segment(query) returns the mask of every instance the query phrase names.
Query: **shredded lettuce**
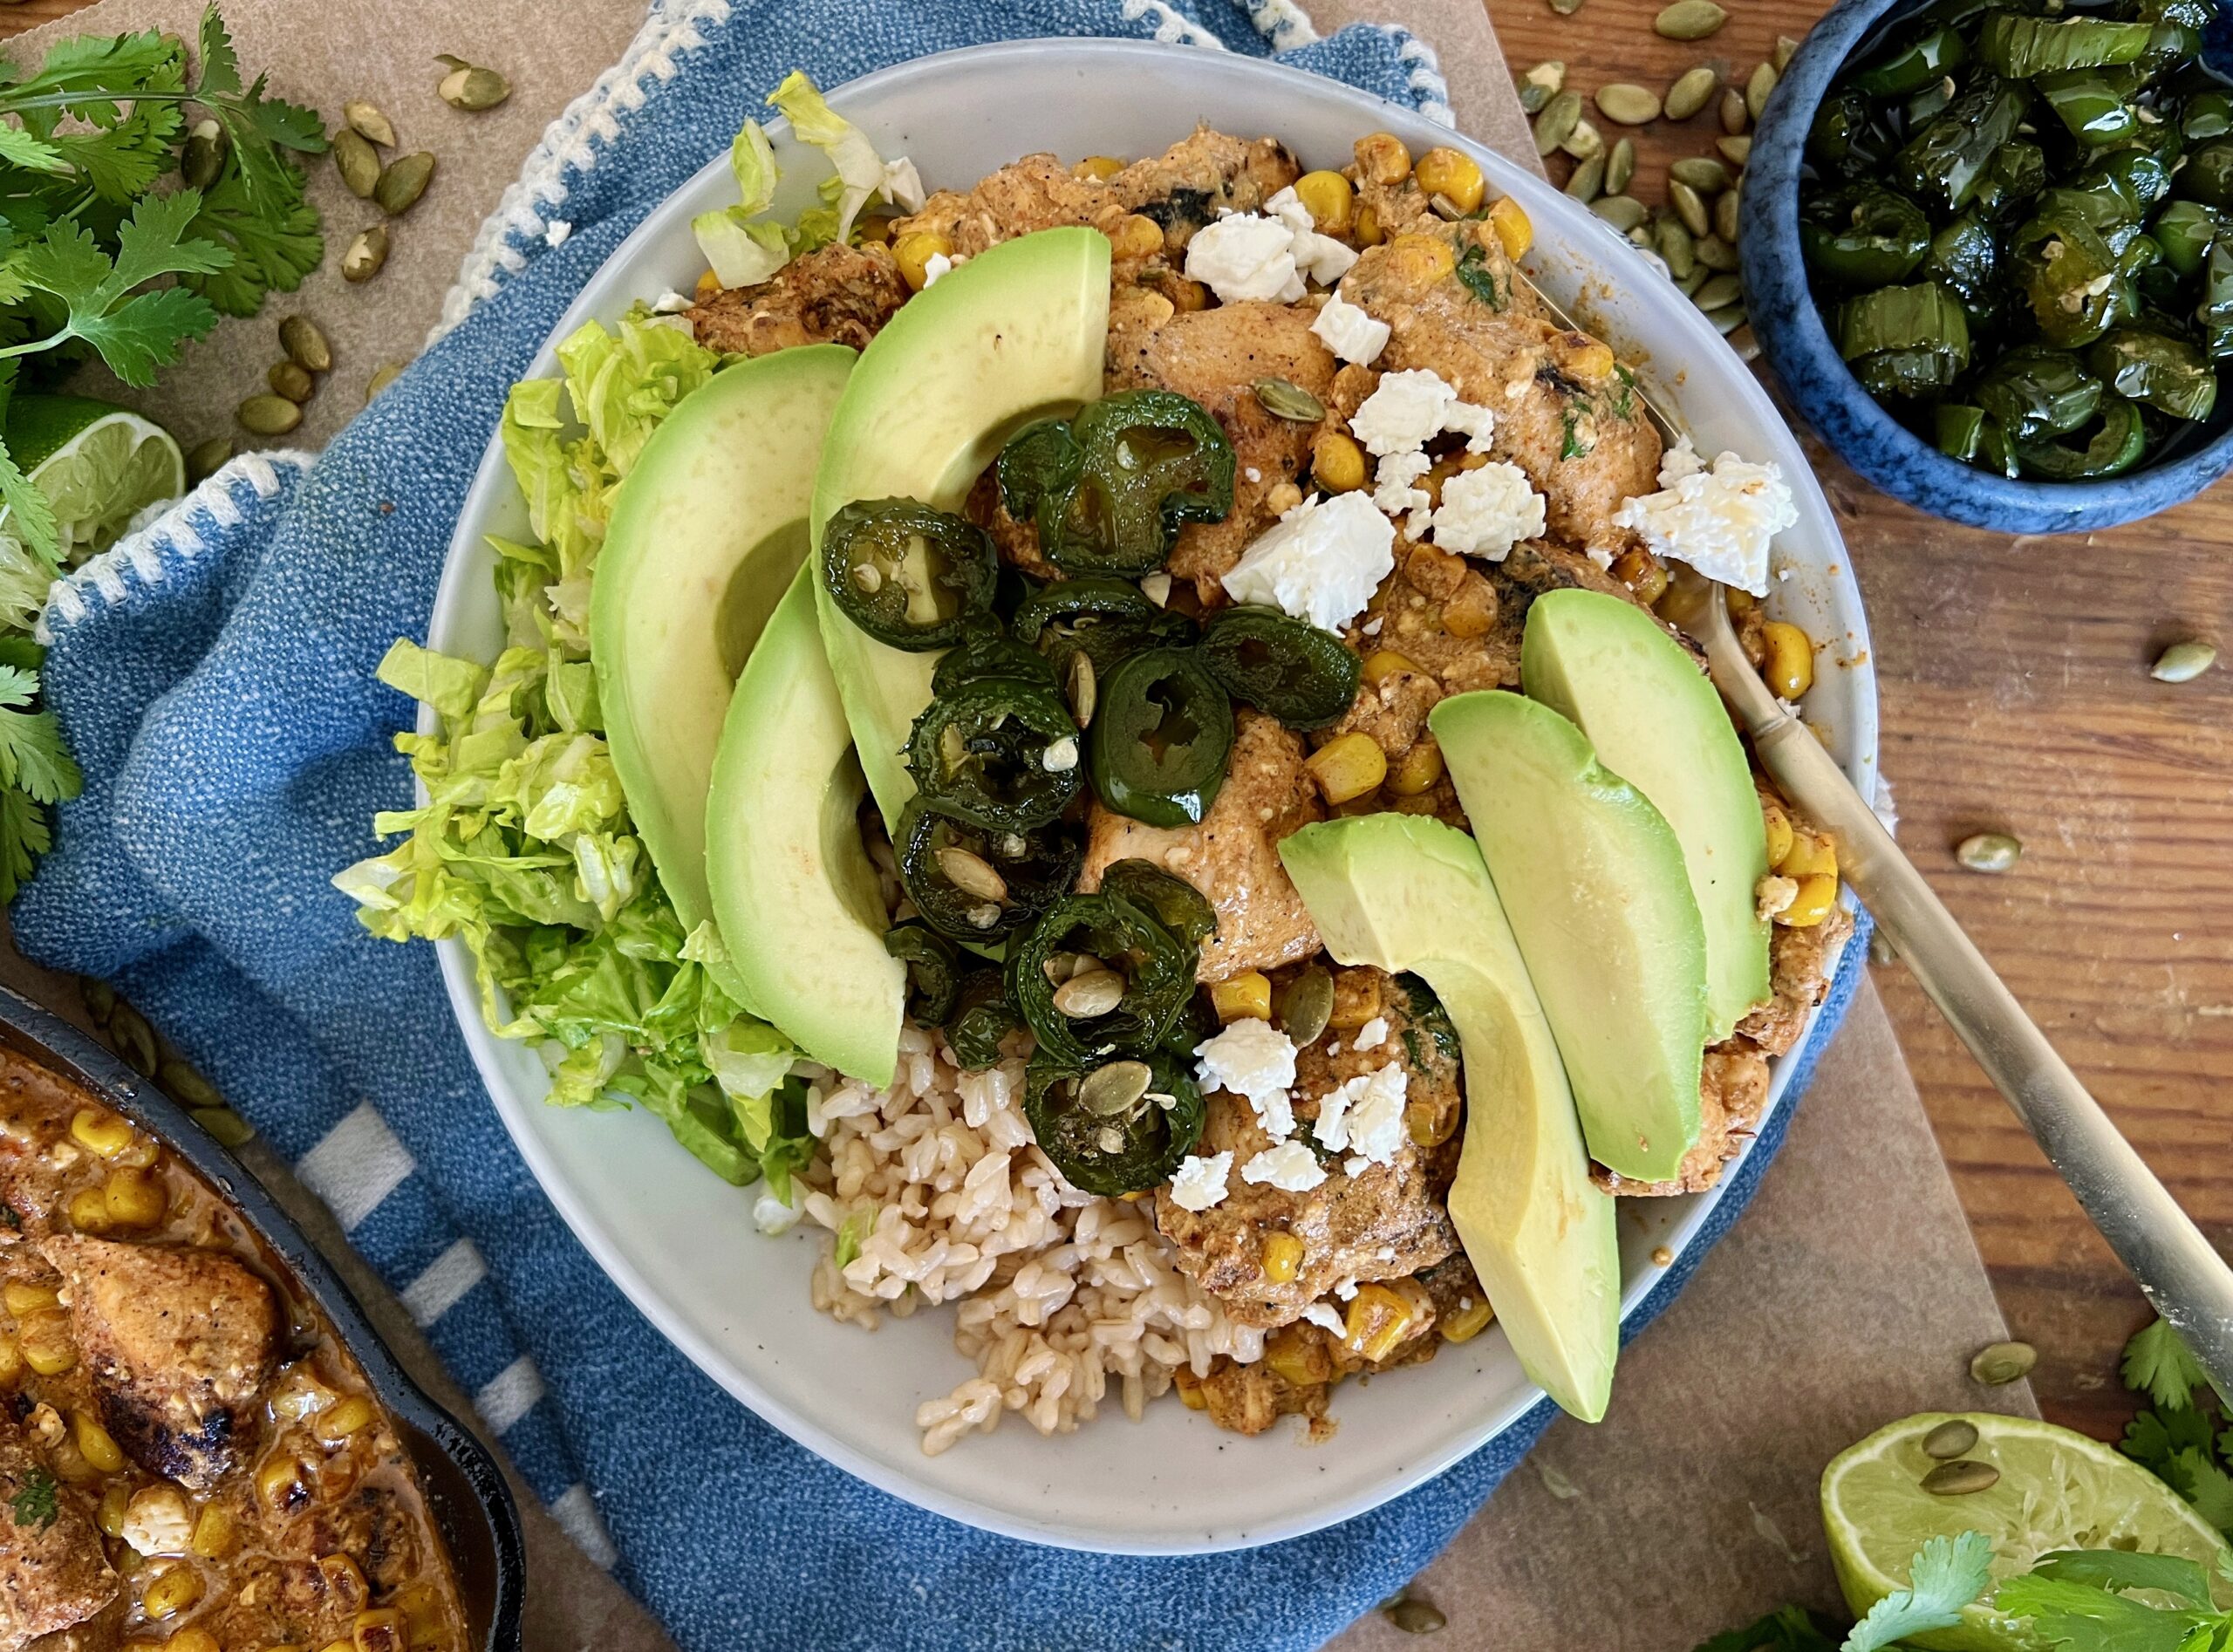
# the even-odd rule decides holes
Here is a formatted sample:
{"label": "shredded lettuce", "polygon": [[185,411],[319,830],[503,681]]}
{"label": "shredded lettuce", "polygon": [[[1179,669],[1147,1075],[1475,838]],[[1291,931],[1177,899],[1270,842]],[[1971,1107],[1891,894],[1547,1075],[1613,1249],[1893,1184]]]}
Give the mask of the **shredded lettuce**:
{"label": "shredded lettuce", "polygon": [[789,261],[792,251],[782,225],[752,222],[771,204],[778,174],[768,138],[758,121],[748,119],[731,146],[730,164],[741,193],[738,205],[699,215],[693,218],[693,230],[702,253],[723,288],[754,285],[771,278]]}
{"label": "shredded lettuce", "polygon": [[780,1198],[810,1154],[802,1084],[789,1076],[801,1054],[777,1028],[744,1012],[715,978],[726,959],[710,925],[686,934],[634,830],[604,733],[586,638],[589,594],[613,491],[662,419],[713,376],[720,359],[662,318],[637,313],[613,331],[588,323],[559,348],[565,377],[516,386],[504,410],[500,438],[525,499],[535,543],[492,538],[508,643],[491,665],[434,653],[406,639],[395,642],[378,670],[381,681],[434,708],[437,732],[395,737],[427,792],[424,805],[377,815],[373,829],[403,841],[334,877],[372,933],[394,939],[459,938],[475,959],[483,1018],[500,1036],[533,1041],[550,1071],[554,1104],[599,1108],[639,1104],[662,1118],[680,1143],[716,1173],[741,1186],[765,1174]]}

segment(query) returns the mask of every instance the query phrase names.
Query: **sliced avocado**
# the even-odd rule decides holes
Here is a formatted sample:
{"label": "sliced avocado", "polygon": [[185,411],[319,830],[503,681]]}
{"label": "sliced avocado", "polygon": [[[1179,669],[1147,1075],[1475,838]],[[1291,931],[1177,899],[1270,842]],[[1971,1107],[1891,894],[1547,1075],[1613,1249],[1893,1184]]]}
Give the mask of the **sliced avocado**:
{"label": "sliced avocado", "polygon": [[[956,511],[1010,433],[1035,417],[1069,412],[1101,393],[1109,299],[1110,240],[1096,229],[1062,227],[998,244],[957,266],[906,304],[865,349],[830,426],[814,489],[811,518],[817,558],[823,523],[852,501],[901,497]],[[914,720],[929,700],[936,654],[898,651],[869,637],[834,606],[817,582],[817,601],[827,652],[870,787],[891,830],[914,788],[900,756]]]}
{"label": "sliced avocado", "polygon": [[591,605],[591,648],[608,743],[638,831],[686,930],[709,918],[705,838],[707,788],[734,681],[807,554],[807,511],[823,433],[856,357],[851,349],[830,344],[782,351],[726,369],[683,402],[654,433],[619,488],[597,564]]}
{"label": "sliced avocado", "polygon": [[1769,870],[1764,817],[1742,744],[1711,681],[1661,625],[1633,604],[1606,593],[1573,588],[1545,594],[1527,611],[1521,658],[1524,692],[1579,726],[1605,766],[1635,786],[1667,819],[1680,843],[1704,930],[1707,965],[1707,1044],[1723,1041],[1770,990],[1769,925],[1758,916],[1757,888]]}
{"label": "sliced avocado", "polygon": [[875,871],[862,842],[857,816],[864,784],[816,622],[810,570],[802,566],[769,620],[735,685],[714,764],[706,813],[707,870],[713,910],[734,968],[751,1003],[816,1060],[878,1088],[893,1079],[905,993],[905,966],[884,949],[885,914]]}
{"label": "sliced avocado", "polygon": [[1599,764],[1587,737],[1560,713],[1516,693],[1487,690],[1452,696],[1436,706],[1429,720],[1557,1040],[1591,1156],[1621,1176],[1645,1182],[1672,1178],[1700,1132],[1699,1089],[1705,1026],[1705,947],[1703,925],[1676,833],[1640,790]]}
{"label": "sliced avocado", "polygon": [[1340,961],[1423,975],[1447,1010],[1461,1040],[1469,1113],[1465,1143],[1446,1205],[1491,1304],[1527,1376],[1570,1414],[1594,1423],[1604,1415],[1617,1351],[1620,1277],[1613,1199],[1593,1184],[1573,1096],[1541,1004],[1478,847],[1466,835],[1428,818],[1385,813],[1308,825],[1282,841],[1280,854],[1330,952]]}

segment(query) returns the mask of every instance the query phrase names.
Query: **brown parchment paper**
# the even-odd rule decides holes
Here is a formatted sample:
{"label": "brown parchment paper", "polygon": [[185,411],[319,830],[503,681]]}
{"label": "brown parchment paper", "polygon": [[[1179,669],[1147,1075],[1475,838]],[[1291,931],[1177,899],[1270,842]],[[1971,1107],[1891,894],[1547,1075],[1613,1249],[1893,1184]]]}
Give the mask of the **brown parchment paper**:
{"label": "brown parchment paper", "polygon": [[[1839,1449],[1884,1422],[1921,1409],[2004,1409],[2035,1414],[2027,1389],[1980,1389],[1966,1377],[1968,1355],[2006,1333],[1920,1104],[1874,987],[1863,986],[1756,1201],[1662,1321],[1625,1354],[1611,1413],[1595,1429],[1562,1421],[1416,1585],[1449,1615],[1449,1628],[1423,1644],[1369,1614],[1330,1644],[1340,1652],[1391,1652],[1397,1647],[1676,1652],[1793,1598],[1827,1607],[1837,1595],[1813,1509],[1819,1471]],[[374,283],[350,289],[335,271],[340,246],[378,214],[345,192],[328,163],[312,167],[313,193],[329,227],[330,258],[303,290],[254,321],[226,323],[155,391],[135,397],[188,443],[233,429],[230,412],[277,357],[276,320],[298,309],[313,315],[334,344],[338,365],[290,443],[316,447],[355,412],[375,365],[417,352],[477,228],[549,121],[623,53],[643,14],[633,0],[396,0],[309,6],[294,0],[226,0],[243,63],[335,120],[345,98],[371,98],[396,122],[405,152],[424,147],[440,157],[434,187],[395,233],[389,264]],[[1526,165],[1541,169],[1481,0],[1318,0],[1308,8],[1322,32],[1362,19],[1401,23],[1436,47],[1460,126]],[[660,1652],[667,1637],[516,1488],[530,1535],[529,1646],[538,1652]],[[275,1157],[263,1151],[252,1167],[294,1207],[420,1380],[462,1416],[469,1410],[399,1305]],[[155,26],[189,31],[199,0],[106,0],[17,44],[19,62],[55,33]],[[509,103],[480,117],[453,112],[434,95],[440,51],[501,67],[516,87]],[[68,1011],[74,990],[9,954],[0,975]],[[1276,1434],[1250,1450],[1307,1450]],[[1369,1403],[1401,1403],[1394,1386]]]}

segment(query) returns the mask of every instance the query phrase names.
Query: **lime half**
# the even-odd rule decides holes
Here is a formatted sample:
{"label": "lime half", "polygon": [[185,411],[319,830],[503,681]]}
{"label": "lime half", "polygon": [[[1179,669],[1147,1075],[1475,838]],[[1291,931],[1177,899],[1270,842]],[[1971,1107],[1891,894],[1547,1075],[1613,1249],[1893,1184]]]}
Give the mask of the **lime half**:
{"label": "lime half", "polygon": [[[2158,1478],[2106,1444],[2049,1423],[2002,1415],[1924,1413],[1891,1423],[1840,1454],[1826,1469],[1821,1485],[1822,1516],[1834,1563],[1848,1605],[1858,1616],[1886,1594],[1907,1586],[1909,1561],[1928,1539],[1975,1529],[1992,1541],[1995,1580],[2025,1571],[2042,1554],[2063,1549],[2111,1548],[2182,1555],[2202,1563],[2225,1594],[2215,1562],[2224,1546],[2219,1533]],[[1941,1423],[1959,1420],[1973,1425],[1980,1437],[1964,1456],[1997,1469],[1999,1478],[1986,1490],[1964,1495],[1936,1496],[1920,1485],[1937,1462],[1922,1450],[1923,1438]],[[2018,1622],[1974,1606],[1956,1628],[1912,1636],[1906,1643],[1939,1652],[2030,1652],[2039,1644]]]}
{"label": "lime half", "polygon": [[[146,506],[179,497],[185,490],[185,467],[181,449],[167,431],[138,414],[87,397],[22,394],[10,405],[5,433],[9,453],[53,506],[64,565],[67,567],[109,547]],[[0,533],[8,529],[4,511],[0,513]]]}

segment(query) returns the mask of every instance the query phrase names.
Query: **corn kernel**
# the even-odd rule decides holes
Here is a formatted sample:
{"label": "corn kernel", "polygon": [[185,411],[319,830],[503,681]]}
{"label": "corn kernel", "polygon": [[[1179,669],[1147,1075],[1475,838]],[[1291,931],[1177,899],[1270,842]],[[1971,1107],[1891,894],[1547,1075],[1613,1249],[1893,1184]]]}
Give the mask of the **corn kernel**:
{"label": "corn kernel", "polygon": [[100,1471],[93,1466],[77,1448],[73,1442],[65,1438],[49,1448],[49,1463],[56,1477],[63,1482],[76,1486],[89,1486],[103,1478]]}
{"label": "corn kernel", "polygon": [[1495,587],[1477,570],[1468,568],[1457,590],[1443,604],[1442,619],[1444,630],[1456,638],[1467,638],[1485,634],[1495,625],[1500,604]]}
{"label": "corn kernel", "polygon": [[1480,167],[1472,158],[1451,147],[1436,147],[1420,157],[1414,169],[1414,178],[1425,194],[1446,197],[1466,215],[1479,208],[1485,193],[1485,181]]}
{"label": "corn kernel", "polygon": [[1323,429],[1314,438],[1312,450],[1312,473],[1320,488],[1328,493],[1343,493],[1364,487],[1369,471],[1364,451],[1354,439],[1342,433]]}
{"label": "corn kernel", "polygon": [[1608,571],[1629,588],[1639,601],[1648,606],[1655,604],[1664,595],[1670,581],[1664,566],[1648,550],[1641,547],[1634,547],[1615,558]]}
{"label": "corn kernel", "polygon": [[283,1451],[271,1455],[257,1469],[254,1477],[257,1493],[263,1505],[274,1512],[285,1513],[297,1505],[307,1494],[304,1467],[291,1453]]}
{"label": "corn kernel", "polygon": [[1437,742],[1431,736],[1422,736],[1406,751],[1390,773],[1386,783],[1389,790],[1400,796],[1417,796],[1431,789],[1442,778],[1446,765]]}
{"label": "corn kernel", "polygon": [[1359,731],[1339,736],[1313,754],[1305,762],[1328,802],[1339,805],[1366,795],[1378,788],[1387,773],[1386,755],[1370,736]]}
{"label": "corn kernel", "polygon": [[1517,259],[1525,255],[1533,244],[1533,224],[1520,203],[1509,197],[1499,197],[1488,209],[1487,221],[1497,235],[1508,257]]}
{"label": "corn kernel", "polygon": [[1349,179],[1338,172],[1322,169],[1305,174],[1293,187],[1299,200],[1310,213],[1315,229],[1328,236],[1345,236],[1354,224],[1355,190]]}
{"label": "corn kernel", "polygon": [[113,1159],[132,1145],[135,1132],[128,1121],[106,1109],[85,1109],[74,1113],[70,1128],[71,1136],[85,1150],[104,1159]]}
{"label": "corn kernel", "polygon": [[1390,133],[1377,132],[1356,140],[1352,147],[1359,179],[1390,187],[1402,183],[1411,173],[1411,157],[1406,146]]}
{"label": "corn kernel", "polygon": [[1407,233],[1397,236],[1390,247],[1390,265],[1403,280],[1417,286],[1430,285],[1449,276],[1455,269],[1455,255],[1448,240],[1440,235],[1426,233]]}
{"label": "corn kernel", "polygon": [[206,1587],[198,1570],[189,1563],[179,1562],[167,1567],[147,1585],[141,1597],[141,1610],[147,1618],[160,1622],[191,1608],[201,1601]]}
{"label": "corn kernel", "polygon": [[1767,657],[1765,679],[1772,690],[1785,700],[1799,700],[1813,686],[1815,673],[1813,644],[1802,629],[1787,622],[1770,621],[1763,628]]}
{"label": "corn kernel", "polygon": [[407,1632],[399,1612],[392,1608],[381,1608],[359,1613],[353,1621],[352,1637],[356,1652],[405,1652],[407,1646]]}
{"label": "corn kernel", "polygon": [[1414,1316],[1411,1304],[1401,1294],[1382,1284],[1369,1283],[1360,1287],[1348,1310],[1342,1342],[1346,1349],[1369,1362],[1376,1362],[1387,1356],[1401,1342]]}
{"label": "corn kernel", "polygon": [[1838,865],[1834,844],[1826,836],[1811,832],[1799,832],[1794,829],[1793,840],[1789,849],[1781,859],[1773,863],[1775,870],[1780,875],[1799,878],[1816,875],[1836,876]]}
{"label": "corn kernel", "polygon": [[1164,250],[1165,243],[1164,229],[1156,221],[1141,214],[1130,214],[1120,220],[1108,233],[1116,256],[1120,258],[1144,259],[1157,256]]}
{"label": "corn kernel", "polygon": [[1431,1102],[1419,1101],[1408,1103],[1405,1109],[1406,1132],[1415,1145],[1430,1148],[1441,1145],[1454,1133],[1458,1115],[1456,1108],[1445,1109]]}
{"label": "corn kernel", "polygon": [[24,1367],[24,1361],[20,1347],[13,1336],[0,1335],[0,1382],[12,1382],[19,1377]]}
{"label": "corn kernel", "polygon": [[1328,1382],[1335,1376],[1331,1358],[1322,1340],[1304,1325],[1296,1324],[1280,1328],[1266,1340],[1263,1363],[1292,1385],[1303,1388]]}
{"label": "corn kernel", "polygon": [[1262,1266],[1266,1278],[1275,1284],[1291,1283],[1298,1274],[1304,1251],[1303,1243],[1290,1233],[1274,1231],[1265,1238],[1262,1246]]}
{"label": "corn kernel", "polygon": [[70,1315],[61,1310],[46,1310],[24,1319],[20,1326],[20,1343],[24,1360],[36,1374],[44,1376],[58,1376],[71,1369],[78,1363],[78,1354],[72,1335]]}
{"label": "corn kernel", "polygon": [[338,1641],[328,1643],[320,1652],[357,1652],[353,1642],[349,1641]]}
{"label": "corn kernel", "polygon": [[1838,898],[1838,878],[1833,874],[1809,874],[1799,877],[1798,891],[1791,905],[1776,916],[1774,922],[1793,928],[1813,927],[1822,922]]}
{"label": "corn kernel", "polygon": [[1392,649],[1380,649],[1366,658],[1362,667],[1362,679],[1369,686],[1377,686],[1389,677],[1399,672],[1422,673],[1422,668],[1407,657]]}
{"label": "corn kernel", "polygon": [[113,1538],[120,1535],[133,1489],[127,1482],[113,1482],[104,1492],[96,1512],[96,1526],[105,1535]]}
{"label": "corn kernel", "polygon": [[1354,223],[1354,237],[1358,246],[1362,248],[1382,244],[1384,235],[1376,210],[1369,205],[1360,205],[1356,210]]}
{"label": "corn kernel", "polygon": [[316,1564],[324,1584],[327,1599],[342,1610],[356,1610],[365,1604],[369,1591],[363,1572],[353,1559],[347,1554],[336,1553],[319,1557]]}
{"label": "corn kernel", "polygon": [[1201,282],[1185,278],[1179,278],[1170,282],[1165,293],[1178,312],[1198,312],[1207,307],[1210,296],[1208,288]]}
{"label": "corn kernel", "polygon": [[390,1603],[403,1615],[411,1635],[413,1639],[435,1637],[446,1625],[448,1609],[441,1594],[432,1584],[418,1583],[403,1588],[392,1596]]}
{"label": "corn kernel", "polygon": [[95,1416],[81,1410],[72,1414],[73,1436],[79,1451],[94,1468],[104,1473],[116,1473],[125,1466],[126,1457],[114,1440]]}
{"label": "corn kernel", "polygon": [[1201,1379],[1196,1376],[1190,1367],[1182,1366],[1173,1373],[1173,1384],[1183,1404],[1189,1410],[1199,1411],[1206,1409],[1206,1397],[1202,1389]]}
{"label": "corn kernel", "polygon": [[189,1541],[189,1547],[194,1553],[205,1559],[220,1560],[229,1557],[236,1545],[236,1528],[233,1515],[222,1505],[214,1502],[204,1505],[197,1516]]}
{"label": "corn kernel", "polygon": [[709,298],[722,290],[718,276],[709,269],[699,277],[694,286],[694,297],[700,301]]}
{"label": "corn kernel", "polygon": [[1772,868],[1780,868],[1792,852],[1795,841],[1794,829],[1788,815],[1779,807],[1771,802],[1763,805],[1767,863]]}
{"label": "corn kernel", "polygon": [[856,221],[854,240],[858,245],[890,244],[894,219],[887,214],[865,215]]}
{"label": "corn kernel", "polygon": [[311,1423],[311,1432],[324,1444],[337,1444],[373,1422],[376,1415],[372,1403],[361,1396],[351,1396],[320,1414]]}
{"label": "corn kernel", "polygon": [[928,283],[927,264],[933,256],[952,256],[953,245],[945,235],[933,231],[917,231],[898,238],[892,248],[892,255],[903,277],[912,291],[921,291]]}
{"label": "corn kernel", "polygon": [[80,1233],[97,1235],[107,1232],[113,1225],[104,1190],[97,1186],[81,1189],[72,1196],[67,1207],[67,1215],[72,1228]]}
{"label": "corn kernel", "polygon": [[1444,1341],[1454,1344],[1468,1341],[1492,1321],[1493,1313],[1485,1298],[1471,1298],[1437,1322]]}
{"label": "corn kernel", "polygon": [[1249,970],[1212,985],[1212,1001],[1222,1023],[1246,1019],[1269,1021],[1271,1007],[1271,983],[1260,971]]}
{"label": "corn kernel", "polygon": [[188,1627],[175,1633],[162,1645],[161,1652],[223,1652],[220,1643],[211,1633],[196,1627]]}
{"label": "corn kernel", "polygon": [[1567,373],[1588,385],[1601,381],[1612,373],[1615,365],[1615,358],[1610,347],[1601,341],[1592,340],[1569,355],[1564,365]]}
{"label": "corn kernel", "polygon": [[1739,619],[1758,608],[1758,599],[1744,590],[1731,586],[1724,588],[1726,607],[1733,618]]}
{"label": "corn kernel", "polygon": [[1335,976],[1335,996],[1327,1024],[1338,1031],[1356,1030],[1381,1014],[1382,1000],[1381,976],[1377,971],[1367,968],[1344,969]]}
{"label": "corn kernel", "polygon": [[1104,182],[1123,170],[1127,163],[1119,158],[1105,155],[1089,155],[1080,161],[1072,168],[1073,175],[1082,179]]}
{"label": "corn kernel", "polygon": [[120,1168],[110,1172],[103,1191],[108,1217],[117,1226],[147,1227],[160,1224],[167,1208],[167,1193],[161,1183],[141,1170]]}
{"label": "corn kernel", "polygon": [[8,1314],[19,1319],[58,1305],[58,1295],[55,1287],[11,1280],[0,1289],[0,1303],[4,1303]]}

